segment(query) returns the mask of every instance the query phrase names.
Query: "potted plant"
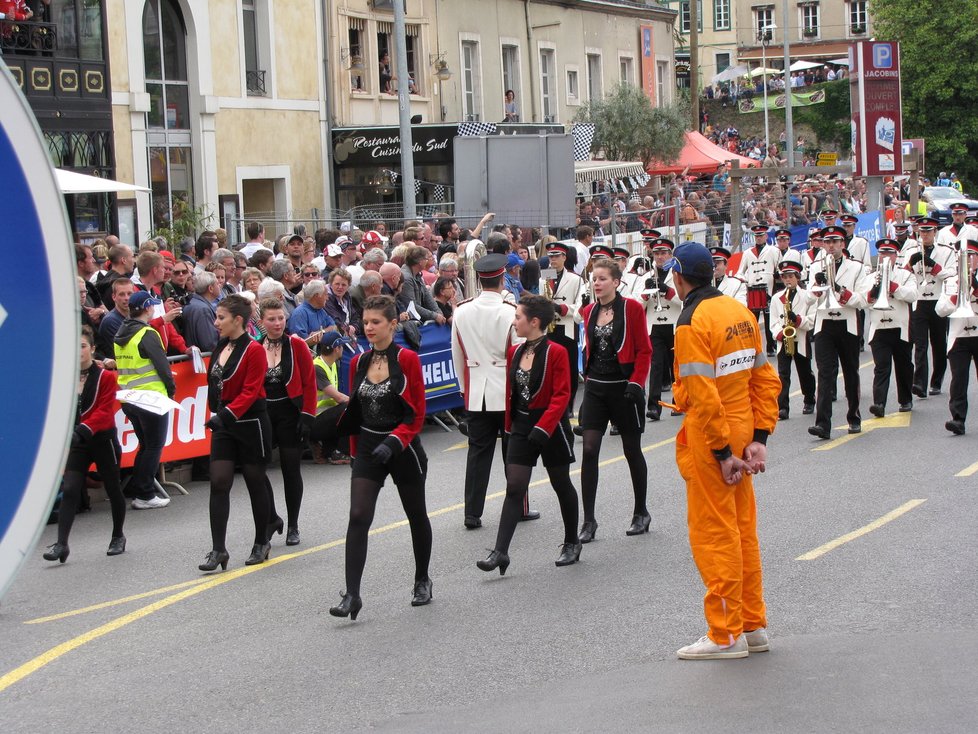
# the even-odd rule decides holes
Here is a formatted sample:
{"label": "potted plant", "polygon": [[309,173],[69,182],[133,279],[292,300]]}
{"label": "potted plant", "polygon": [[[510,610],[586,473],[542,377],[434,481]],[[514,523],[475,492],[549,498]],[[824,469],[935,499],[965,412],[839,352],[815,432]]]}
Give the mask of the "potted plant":
{"label": "potted plant", "polygon": [[865,34],[866,30],[865,25],[859,24],[853,24],[851,27],[851,31],[853,35]]}
{"label": "potted plant", "polygon": [[815,38],[818,34],[818,29],[815,27],[807,27],[803,29],[803,36],[807,38]]}

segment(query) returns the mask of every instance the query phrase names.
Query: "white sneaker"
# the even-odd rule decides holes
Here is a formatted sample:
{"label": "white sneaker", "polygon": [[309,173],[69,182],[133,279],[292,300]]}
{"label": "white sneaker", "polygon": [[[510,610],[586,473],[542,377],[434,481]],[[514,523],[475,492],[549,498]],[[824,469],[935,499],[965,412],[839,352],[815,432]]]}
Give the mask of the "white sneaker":
{"label": "white sneaker", "polygon": [[707,636],[703,636],[696,642],[679,649],[676,654],[679,659],[690,660],[741,658],[747,657],[749,653],[747,641],[745,635],[741,635],[730,645],[722,646],[715,643]]}
{"label": "white sneaker", "polygon": [[752,631],[745,631],[743,636],[747,639],[748,652],[752,653],[767,652],[770,648],[769,639],[765,628],[759,628]]}
{"label": "white sneaker", "polygon": [[132,501],[131,507],[136,510],[144,510],[161,508],[165,507],[170,503],[170,499],[157,496],[153,496],[148,500],[137,498]]}

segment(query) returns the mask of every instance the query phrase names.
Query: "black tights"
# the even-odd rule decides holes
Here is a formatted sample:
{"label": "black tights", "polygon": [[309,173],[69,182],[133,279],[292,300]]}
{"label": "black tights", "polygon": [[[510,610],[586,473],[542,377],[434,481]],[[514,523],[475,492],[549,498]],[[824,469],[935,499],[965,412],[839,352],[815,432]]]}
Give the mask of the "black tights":
{"label": "black tights", "polygon": [[[506,494],[503,506],[494,550],[507,553],[517,525],[524,513],[524,501],[533,467],[512,464],[506,466],[507,483]],[[546,467],[549,479],[558,499],[565,531],[564,542],[577,544],[579,540],[577,532],[578,514],[577,494],[569,475],[569,465]]]}
{"label": "black tights", "polygon": [[[303,482],[300,469],[301,448],[297,447],[280,447],[279,452],[280,462],[284,483],[284,488],[288,517],[288,527],[298,527],[298,518],[303,495]],[[268,497],[270,522],[275,520],[279,517],[275,507],[274,495],[271,484],[266,475],[266,488]]]}
{"label": "black tights", "polygon": [[[346,576],[346,593],[358,596],[367,553],[368,536],[382,484],[369,478],[355,476],[351,483],[351,495],[350,516],[346,542],[345,572]],[[415,582],[427,578],[432,545],[432,531],[426,508],[424,480],[417,483],[396,486],[406,516],[409,522],[416,567]]]}
{"label": "black tights", "polygon": [[[86,473],[74,471],[65,471],[63,478],[61,503],[59,509],[58,542],[66,545],[81,498],[82,491],[85,485]],[[112,538],[123,536],[123,526],[126,513],[126,502],[121,490],[119,482],[118,469],[115,465],[108,467],[99,464],[98,467],[111,507],[113,525]]]}
{"label": "black tights", "polygon": [[[211,489],[210,500],[210,520],[213,550],[218,551],[226,551],[226,534],[230,508],[230,492],[234,478],[235,462],[231,460],[212,460],[210,464]],[[267,541],[267,528],[269,521],[269,513],[266,472],[264,464],[244,464],[241,469],[250,497],[255,526],[255,545],[264,545]]]}
{"label": "black tights", "polygon": [[[583,433],[583,453],[581,465],[581,475],[582,497],[585,521],[595,521],[595,508],[598,480],[598,459],[604,431],[585,429]],[[641,434],[620,435],[624,453],[632,480],[634,496],[634,515],[648,514],[646,503],[647,497],[647,465],[641,447]]]}

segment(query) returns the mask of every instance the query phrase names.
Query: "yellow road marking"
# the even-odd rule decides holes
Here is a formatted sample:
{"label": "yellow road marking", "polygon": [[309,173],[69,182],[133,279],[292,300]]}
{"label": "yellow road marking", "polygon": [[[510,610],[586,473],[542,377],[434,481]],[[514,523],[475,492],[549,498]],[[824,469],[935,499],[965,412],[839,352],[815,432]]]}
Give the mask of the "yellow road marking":
{"label": "yellow road marking", "polygon": [[[908,427],[911,422],[911,412],[887,414],[884,418],[875,418],[862,423],[862,432],[857,434],[848,434],[822,444],[811,449],[813,451],[825,451],[833,449],[879,428],[891,428]],[[847,425],[836,427],[836,430],[847,429]]]}
{"label": "yellow road marking", "polygon": [[447,452],[462,449],[467,448],[468,444],[468,440],[464,440],[443,450],[443,452]]}
{"label": "yellow road marking", "polygon": [[25,621],[24,624],[39,624],[62,619],[109,607],[118,605],[187,587],[202,583],[207,578],[200,578],[164,587],[110,601],[100,603],[66,612]]}
{"label": "yellow road marking", "polygon": [[[68,653],[95,640],[165,608],[203,592],[245,576],[296,558],[344,545],[345,538],[321,545],[271,558],[263,564],[243,567],[235,570],[155,590],[45,618],[39,618],[29,623],[35,623],[68,617],[142,598],[186,586],[183,590],[117,618],[52,648],[0,677],[0,693],[6,689]],[[369,530],[369,535],[375,535],[408,525],[407,519]],[[429,517],[435,517],[465,508],[462,502],[429,512]],[[646,453],[674,442],[674,437],[642,448]],[[598,463],[601,467],[625,460],[624,454]],[[505,497],[505,490],[487,496],[487,500]],[[540,486],[549,483],[549,478],[530,483],[529,487]],[[570,474],[581,473],[579,468]]]}
{"label": "yellow road marking", "polygon": [[884,525],[899,517],[925,502],[925,499],[915,499],[909,501],[885,515],[862,527],[825,544],[796,558],[795,560],[802,561],[814,560],[842,545],[878,529]]}
{"label": "yellow road marking", "polygon": [[969,477],[978,472],[978,462],[977,462],[955,474],[956,477]]}

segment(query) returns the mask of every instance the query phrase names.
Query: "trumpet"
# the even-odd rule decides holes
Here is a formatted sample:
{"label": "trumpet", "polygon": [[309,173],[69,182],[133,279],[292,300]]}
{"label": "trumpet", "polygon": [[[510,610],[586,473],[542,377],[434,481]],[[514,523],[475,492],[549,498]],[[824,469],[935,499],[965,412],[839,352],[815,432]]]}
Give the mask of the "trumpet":
{"label": "trumpet", "polygon": [[825,260],[825,268],[827,283],[825,292],[826,296],[825,301],[818,308],[818,310],[824,312],[841,309],[842,307],[838,300],[836,293],[836,258],[828,254]]}
{"label": "trumpet", "polygon": [[889,311],[893,310],[893,306],[889,302],[889,284],[891,276],[891,269],[892,265],[890,257],[880,256],[877,272],[878,283],[880,289],[878,298],[872,307],[872,310],[881,311]]}
{"label": "trumpet", "polygon": [[654,312],[661,312],[663,309],[661,299],[661,292],[659,288],[659,283],[658,268],[654,262],[651,263],[651,276],[646,279],[646,288],[645,292],[655,299],[655,305]]}
{"label": "trumpet", "polygon": [[793,357],[796,352],[796,344],[797,330],[794,324],[794,316],[792,308],[792,301],[795,293],[795,289],[787,289],[785,295],[784,304],[785,302],[782,331],[785,353],[789,356]]}
{"label": "trumpet", "polygon": [[949,318],[962,319],[975,318],[976,314],[971,303],[971,280],[972,276],[969,259],[969,254],[966,241],[963,236],[959,244],[959,251],[957,297],[957,308],[950,314]]}

